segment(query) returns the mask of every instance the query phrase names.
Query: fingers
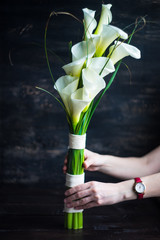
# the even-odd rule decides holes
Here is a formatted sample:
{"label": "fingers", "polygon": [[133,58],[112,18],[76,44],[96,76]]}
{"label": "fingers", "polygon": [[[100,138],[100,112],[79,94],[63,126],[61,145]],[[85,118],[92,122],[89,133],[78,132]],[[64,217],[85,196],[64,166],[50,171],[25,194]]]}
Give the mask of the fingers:
{"label": "fingers", "polygon": [[67,171],[67,160],[68,162],[67,158],[68,156],[67,154],[64,161],[63,172],[65,175]]}
{"label": "fingers", "polygon": [[90,158],[91,151],[90,151],[86,149],[84,151],[85,160],[83,164],[84,169],[87,169],[92,163],[92,158]]}
{"label": "fingers", "polygon": [[[87,162],[85,162],[84,161],[83,166],[86,170],[92,163],[92,160],[88,162],[88,160],[89,157],[92,152],[86,149],[84,149],[84,152],[85,160],[87,160]],[[68,155],[68,152],[67,155],[65,157],[63,169],[63,173],[66,174],[67,170]]]}
{"label": "fingers", "polygon": [[86,205],[92,201],[93,201],[93,200],[92,196],[88,196],[88,197],[83,198],[76,201],[74,201],[70,203],[68,203],[66,204],[68,208],[73,207],[74,208],[78,207],[78,208]]}
{"label": "fingers", "polygon": [[89,165],[92,165],[93,161],[92,159],[86,159],[83,164],[84,169],[88,170],[87,169],[91,166]]}
{"label": "fingers", "polygon": [[64,202],[69,203],[71,203],[73,201],[77,201],[75,200],[81,199],[88,196],[89,194],[90,196],[90,191],[87,189],[79,192],[76,192],[76,193],[68,197],[64,200]]}
{"label": "fingers", "polygon": [[88,203],[87,204],[75,207],[76,210],[85,209],[92,208],[93,207],[97,207],[98,205],[96,202],[92,201]]}
{"label": "fingers", "polygon": [[64,203],[65,202],[67,207],[70,208],[72,207],[78,210],[79,209],[84,209],[93,207],[99,205],[95,188],[96,182],[87,182],[87,183],[79,185],[70,189],[65,192],[65,195],[68,197],[64,199]]}
{"label": "fingers", "polygon": [[67,170],[67,166],[65,165],[63,168],[63,173],[66,174]]}
{"label": "fingers", "polygon": [[73,195],[73,194],[87,189],[91,187],[90,186],[91,182],[87,182],[87,183],[82,184],[69,189],[65,192],[65,196],[68,196]]}

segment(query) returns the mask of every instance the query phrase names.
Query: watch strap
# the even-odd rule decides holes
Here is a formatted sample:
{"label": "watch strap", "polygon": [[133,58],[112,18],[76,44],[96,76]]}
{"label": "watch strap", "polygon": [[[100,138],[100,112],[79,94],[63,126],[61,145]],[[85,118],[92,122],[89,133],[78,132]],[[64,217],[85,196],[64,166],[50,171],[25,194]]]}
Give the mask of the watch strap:
{"label": "watch strap", "polygon": [[[143,199],[144,193],[137,193],[137,198],[139,199]],[[143,181],[138,177],[136,178],[135,179],[135,183],[139,183]]]}
{"label": "watch strap", "polygon": [[135,179],[136,184],[137,183],[142,182],[142,180],[138,177],[136,178]]}
{"label": "watch strap", "polygon": [[143,195],[145,195],[143,193],[139,193],[138,195],[138,199],[143,199]]}

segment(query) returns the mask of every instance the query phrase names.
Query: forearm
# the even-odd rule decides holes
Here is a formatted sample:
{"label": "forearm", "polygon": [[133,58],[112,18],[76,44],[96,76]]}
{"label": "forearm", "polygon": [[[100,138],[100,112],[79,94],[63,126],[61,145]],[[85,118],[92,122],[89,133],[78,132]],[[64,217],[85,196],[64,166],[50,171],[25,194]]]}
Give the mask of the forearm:
{"label": "forearm", "polygon": [[[121,202],[129,200],[133,200],[137,198],[137,195],[134,190],[134,185],[135,181],[134,179],[130,179],[130,180],[123,181],[118,183],[104,183],[92,181],[93,182],[87,182],[87,183],[76,186],[73,188],[71,188],[65,192],[66,197],[64,201],[67,207],[69,208],[73,207],[78,210],[80,209],[84,209],[98,206],[115,204]],[[141,178],[144,183],[146,187],[146,192],[145,190],[144,198],[155,197],[159,197],[160,195],[160,173],[144,177]]]}
{"label": "forearm", "polygon": [[141,178],[144,183],[146,187],[146,192],[145,190],[144,198],[155,197],[160,197],[160,173],[157,173],[152,175],[144,177]]}
{"label": "forearm", "polygon": [[144,176],[147,174],[145,170],[145,160],[142,158],[128,157],[130,158],[124,158],[112,156],[104,156],[104,163],[99,170],[99,171],[112,176],[122,179],[129,179],[134,178],[140,176]]}
{"label": "forearm", "polygon": [[124,158],[112,156],[104,155],[102,157],[102,163],[103,163],[100,168],[99,171],[113,176],[119,178],[125,179],[129,179],[134,178],[140,176],[146,176],[160,171],[160,147],[158,147],[151,152],[142,157],[132,157]]}
{"label": "forearm", "polygon": [[[146,187],[146,192],[145,190],[144,198],[156,197],[160,197],[160,173],[157,173],[155,174],[143,177],[141,177],[141,179]],[[117,183],[119,191],[120,201],[132,200],[137,198],[136,192],[135,194],[133,187],[134,185],[134,179],[130,179],[132,180],[123,181],[119,183]]]}

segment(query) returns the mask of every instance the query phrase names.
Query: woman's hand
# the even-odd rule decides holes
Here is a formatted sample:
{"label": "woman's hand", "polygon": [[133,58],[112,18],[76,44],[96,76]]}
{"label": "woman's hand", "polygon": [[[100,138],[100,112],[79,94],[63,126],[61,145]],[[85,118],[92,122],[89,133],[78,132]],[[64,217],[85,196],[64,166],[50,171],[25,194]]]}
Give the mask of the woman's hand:
{"label": "woman's hand", "polygon": [[134,180],[128,180],[130,181],[126,181],[118,183],[104,183],[93,181],[82,184],[72,188],[66,191],[65,194],[66,198],[64,200],[65,203],[68,208],[72,207],[78,210],[81,209],[85,209],[98,206],[115,204],[116,203],[127,200],[135,199],[136,198],[136,194],[134,193],[133,188]]}
{"label": "woman's hand", "polygon": [[[85,160],[83,164],[84,169],[90,171],[100,171],[101,167],[102,169],[105,161],[104,160],[104,156],[93,152],[86,149],[84,151]],[[63,172],[66,173],[67,169],[67,157],[69,156],[66,156],[64,162]]]}

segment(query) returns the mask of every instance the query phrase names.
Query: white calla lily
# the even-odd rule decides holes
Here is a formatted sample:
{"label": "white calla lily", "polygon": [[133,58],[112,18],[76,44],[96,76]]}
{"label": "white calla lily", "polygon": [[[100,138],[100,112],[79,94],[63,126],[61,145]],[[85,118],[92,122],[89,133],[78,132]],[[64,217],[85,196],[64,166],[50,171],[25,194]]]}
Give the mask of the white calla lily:
{"label": "white calla lily", "polygon": [[120,60],[127,56],[130,56],[134,58],[139,59],[141,58],[141,53],[139,49],[133,46],[126,43],[121,42],[119,41],[115,41],[115,44],[110,47],[109,52],[110,58],[115,65],[119,60]]}
{"label": "white calla lily", "polygon": [[92,100],[104,87],[105,89],[106,84],[104,80],[97,72],[92,69],[88,68],[86,68],[82,70],[82,78],[84,87],[89,91],[90,97]]}
{"label": "white calla lily", "polygon": [[82,73],[83,87],[78,89],[74,92],[71,94],[70,109],[72,119],[75,125],[76,124],[77,124],[81,115],[82,111],[87,110],[89,105],[96,95],[104,88],[105,88],[106,84],[103,78],[96,73],[93,69],[85,68],[82,71]]}
{"label": "white calla lily", "polygon": [[100,19],[98,24],[97,29],[96,29],[94,34],[101,34],[103,27],[104,24],[107,25],[112,21],[112,14],[110,10],[112,6],[111,4],[102,4],[102,9]]}
{"label": "white calla lily", "polygon": [[67,75],[60,77],[56,82],[54,86],[54,87],[59,93],[67,110],[68,114],[71,115],[70,102],[70,97],[73,92],[75,92],[78,86],[78,80],[79,80],[78,78]]}
{"label": "white calla lily", "polygon": [[100,35],[92,34],[91,35],[90,42],[91,40],[95,47],[96,46],[99,44],[100,39]]}
{"label": "white calla lily", "polygon": [[[95,19],[94,20],[95,12],[86,8],[83,9],[84,17],[84,21],[86,33],[86,41],[79,42],[73,46],[71,50],[72,56],[72,63],[67,64],[62,67],[67,75],[60,77],[56,82],[54,87],[59,93],[65,106],[66,110],[71,118],[74,127],[76,126],[80,118],[82,112],[86,112],[91,102],[97,95],[100,91],[106,87],[106,83],[103,78],[110,73],[115,71],[114,64],[123,58],[129,55],[135,58],[140,58],[140,51],[136,48],[128,44],[117,41],[110,47],[108,57],[102,57],[107,48],[115,39],[120,38],[127,39],[129,35],[122,30],[116,27],[108,24],[112,21],[112,14],[110,10],[112,5],[110,4],[104,5],[103,3],[102,10],[100,20],[97,28],[94,34],[92,34],[93,30],[97,27],[97,23]],[[77,88],[81,86],[81,88]]]}
{"label": "white calla lily", "polygon": [[83,41],[78,43],[73,46],[71,50],[72,54],[72,60],[73,62],[80,59],[85,58],[90,58],[94,55],[95,51],[96,51],[95,46],[92,40],[93,39],[91,39],[87,41]]}
{"label": "white calla lily", "polygon": [[126,33],[122,30],[121,29],[111,25],[103,25],[103,29],[100,37],[100,41],[96,49],[96,55],[97,57],[102,56],[106,49],[115,39],[119,37],[123,39],[127,39],[128,38],[128,34]]}
{"label": "white calla lily", "polygon": [[83,65],[86,59],[87,58],[84,58],[80,59],[65,65],[62,67],[68,76],[69,75],[70,75],[78,77],[80,76]]}
{"label": "white calla lily", "polygon": [[82,88],[80,88],[75,91],[71,96],[71,115],[73,122],[73,124],[77,125],[76,124],[78,123],[81,113],[90,103],[92,99],[90,98],[88,90],[84,87]]}
{"label": "white calla lily", "polygon": [[101,72],[101,77],[104,77],[110,73],[115,71],[115,68],[113,63],[109,58],[103,57],[94,57],[96,58],[92,58],[88,60],[88,68],[93,69],[94,69],[94,72],[95,70],[97,74],[100,74]]}
{"label": "white calla lily", "polygon": [[85,9],[82,9],[84,14],[84,21],[85,29],[86,37],[89,38],[90,38],[91,35],[94,29],[96,28],[97,24],[97,23],[94,17],[95,15],[95,11],[91,10],[87,8],[83,8]]}

